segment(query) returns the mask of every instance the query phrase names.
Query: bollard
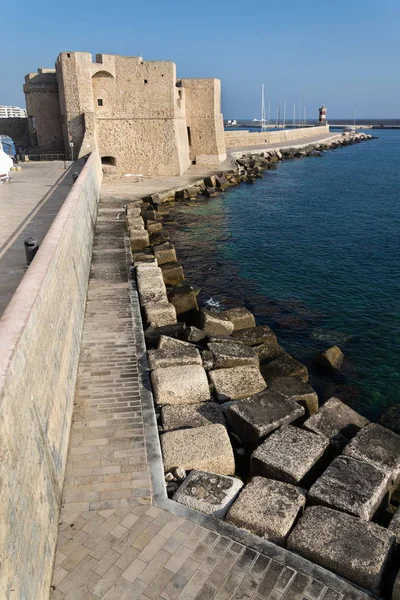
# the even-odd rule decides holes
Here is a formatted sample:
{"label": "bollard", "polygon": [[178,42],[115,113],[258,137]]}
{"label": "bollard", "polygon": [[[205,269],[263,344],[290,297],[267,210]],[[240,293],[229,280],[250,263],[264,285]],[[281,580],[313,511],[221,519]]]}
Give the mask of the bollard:
{"label": "bollard", "polygon": [[79,176],[79,173],[76,172],[72,174],[73,183],[75,183],[77,180]]}
{"label": "bollard", "polygon": [[26,260],[26,266],[30,265],[37,252],[39,248],[38,240],[37,239],[32,237],[27,237],[24,241]]}

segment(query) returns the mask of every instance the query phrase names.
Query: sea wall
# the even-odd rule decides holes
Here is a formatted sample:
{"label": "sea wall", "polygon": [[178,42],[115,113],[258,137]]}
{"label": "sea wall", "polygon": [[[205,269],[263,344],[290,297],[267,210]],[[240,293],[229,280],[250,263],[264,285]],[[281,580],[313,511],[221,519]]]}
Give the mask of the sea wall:
{"label": "sea wall", "polygon": [[62,207],[0,321],[0,438],[1,442],[0,531],[1,564],[0,598],[43,599],[49,597],[69,436],[90,265],[94,230],[102,176],[100,159],[97,153],[92,153]]}
{"label": "sea wall", "polygon": [[329,125],[324,126],[309,127],[297,129],[260,132],[250,132],[246,130],[240,131],[225,131],[225,139],[226,147],[229,148],[252,146],[264,144],[276,143],[291,140],[297,140],[303,138],[311,138],[310,142],[313,137],[329,133]]}

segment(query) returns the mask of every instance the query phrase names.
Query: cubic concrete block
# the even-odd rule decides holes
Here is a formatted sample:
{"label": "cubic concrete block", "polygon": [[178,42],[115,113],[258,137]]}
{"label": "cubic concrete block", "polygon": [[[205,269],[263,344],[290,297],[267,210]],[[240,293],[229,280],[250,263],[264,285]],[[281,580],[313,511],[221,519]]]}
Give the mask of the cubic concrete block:
{"label": "cubic concrete block", "polygon": [[347,512],[367,521],[371,519],[380,505],[388,490],[389,476],[381,470],[369,463],[340,455],[328,467],[322,475],[311,487],[308,494],[309,501],[314,504],[321,504]]}
{"label": "cubic concrete block", "polygon": [[182,266],[179,262],[175,261],[176,262],[171,262],[162,264],[161,269],[164,282],[167,285],[173,286],[176,285],[184,279],[184,274]]}
{"label": "cubic concrete block", "polygon": [[277,358],[266,364],[261,365],[261,371],[264,378],[267,382],[269,382],[277,378],[289,376],[300,378],[303,382],[308,382],[308,371],[305,365],[302,364],[286,352]]}
{"label": "cubic concrete block", "polygon": [[393,588],[392,593],[391,600],[400,600],[400,572],[399,572],[396,577]]}
{"label": "cubic concrete block", "polygon": [[166,302],[156,302],[154,303],[146,303],[144,306],[144,311],[146,320],[149,325],[155,327],[159,327],[176,323],[177,321],[175,309],[173,305]]}
{"label": "cubic concrete block", "polygon": [[145,330],[145,335],[146,345],[148,348],[152,348],[156,347],[161,336],[164,335],[169,337],[173,337],[178,339],[183,337],[185,335],[186,327],[185,323],[176,323],[176,324],[159,327],[150,327]]}
{"label": "cubic concrete block", "polygon": [[261,477],[255,477],[245,487],[227,514],[226,521],[281,546],[285,546],[285,541],[291,529],[299,514],[303,512],[306,501],[306,496],[304,490],[290,484]]}
{"label": "cubic concrete block", "polygon": [[232,448],[226,428],[222,425],[216,424],[189,429],[185,429],[167,432],[161,435],[161,444],[164,461],[164,468],[166,472],[177,466],[183,467],[186,471],[196,469],[224,475],[235,475],[235,462]]}
{"label": "cubic concrete block", "polygon": [[172,352],[176,350],[179,351],[183,349],[194,348],[196,347],[194,345],[185,341],[174,338],[167,335],[161,335],[158,340],[157,348],[161,350],[171,350]]}
{"label": "cubic concrete block", "polygon": [[209,515],[222,519],[236,498],[243,485],[239,479],[205,471],[193,470],[181,485],[173,497],[176,502]]}
{"label": "cubic concrete block", "polygon": [[321,407],[318,413],[310,417],[303,425],[304,428],[315,433],[322,435],[330,440],[332,446],[342,450],[349,440],[356,435],[359,430],[368,425],[369,421],[356,412],[337,398],[332,397]]}
{"label": "cubic concrete block", "polygon": [[304,408],[294,401],[286,399],[283,395],[278,392],[266,389],[248,399],[242,400],[236,403],[228,409],[226,415],[229,427],[242,441],[246,446],[254,448],[258,446],[266,435],[279,427],[293,422],[304,414]]}
{"label": "cubic concrete block", "polygon": [[130,243],[132,252],[140,250],[148,246],[150,242],[149,235],[147,231],[143,229],[144,230],[130,230]]}
{"label": "cubic concrete block", "polygon": [[263,326],[259,326],[242,329],[233,332],[232,339],[239,341],[247,345],[252,346],[257,346],[261,344],[268,343],[277,342],[276,336],[268,326],[264,325]]}
{"label": "cubic concrete block", "polygon": [[309,479],[316,468],[320,466],[325,452],[329,445],[329,440],[318,435],[293,426],[288,425],[271,434],[253,453],[251,457],[251,473],[295,484],[301,483],[305,479]]}
{"label": "cubic concrete block", "polygon": [[193,428],[213,424],[217,424],[226,425],[225,417],[221,406],[215,402],[203,402],[195,404],[174,406],[162,406],[161,411],[162,422],[164,431],[187,428]]}
{"label": "cubic concrete block", "polygon": [[154,255],[157,260],[159,265],[167,263],[176,261],[176,252],[174,246],[169,242],[165,242],[160,244],[152,246],[152,248]]}
{"label": "cubic concrete block", "polygon": [[389,524],[388,529],[396,536],[397,542],[399,545],[400,543],[400,508],[398,508],[396,512],[392,518]]}
{"label": "cubic concrete block", "polygon": [[194,365],[188,365],[186,366],[176,366],[164,368],[159,368],[151,372],[151,376],[156,404],[190,404],[210,400],[210,392],[206,373],[202,366]]}
{"label": "cubic concrete block", "polygon": [[396,487],[400,479],[400,435],[396,434],[390,430],[378,424],[370,424],[361,430],[346,447],[344,453],[347,456],[366,461],[381,469],[390,475],[392,487]]}
{"label": "cubic concrete block", "polygon": [[212,354],[214,366],[215,369],[224,368],[228,368],[238,366],[250,365],[259,366],[259,360],[255,351],[250,347],[238,342],[234,343],[222,343],[209,343],[208,348]]}
{"label": "cubic concrete block", "polygon": [[150,350],[148,352],[148,363],[151,370],[168,367],[183,365],[202,365],[202,360],[199,351],[194,347],[186,347],[183,346],[174,348]]}
{"label": "cubic concrete block", "polygon": [[304,407],[306,416],[310,416],[318,412],[318,396],[308,383],[306,383],[295,377],[283,377],[272,380],[270,387],[271,390],[277,391],[284,395],[288,399],[297,402]]}
{"label": "cubic concrete block", "polygon": [[271,340],[262,344],[253,347],[257,353],[259,357],[260,364],[267,363],[285,354],[285,352],[276,339],[271,338]]}
{"label": "cubic concrete block", "polygon": [[184,319],[190,318],[191,316],[195,317],[199,309],[196,294],[194,289],[191,285],[187,284],[185,285],[181,285],[168,290],[168,299],[175,307],[178,316],[180,316]]}
{"label": "cubic concrete block", "polygon": [[344,355],[338,346],[332,346],[317,356],[314,361],[317,365],[321,366],[326,369],[331,370],[339,370],[342,365],[344,359]]}
{"label": "cubic concrete block", "polygon": [[233,308],[223,311],[222,314],[232,322],[234,326],[234,331],[255,327],[256,325],[254,315],[250,311],[243,307],[236,307],[238,308]]}
{"label": "cubic concrete block", "polygon": [[226,369],[220,369],[209,371],[210,380],[215,389],[215,391],[218,401],[223,402],[230,400],[238,400],[249,397],[262,390],[265,389],[266,385],[257,367],[248,365]]}
{"label": "cubic concrete block", "polygon": [[224,316],[223,313],[219,313],[205,309],[201,309],[200,316],[200,324],[201,328],[207,335],[214,336],[229,336],[233,331],[234,327],[233,323]]}
{"label": "cubic concrete block", "polygon": [[395,542],[395,536],[385,529],[374,523],[366,522],[345,513],[321,506],[307,508],[303,516],[288,538],[287,548],[349,580],[354,583],[375,592],[379,592],[385,581],[387,570],[390,565]]}

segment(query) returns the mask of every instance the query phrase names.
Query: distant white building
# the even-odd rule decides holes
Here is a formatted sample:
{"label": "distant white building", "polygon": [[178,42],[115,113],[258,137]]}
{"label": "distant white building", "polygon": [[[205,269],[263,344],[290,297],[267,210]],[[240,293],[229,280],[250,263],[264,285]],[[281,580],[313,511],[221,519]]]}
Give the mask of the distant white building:
{"label": "distant white building", "polygon": [[27,113],[26,109],[15,106],[10,106],[0,105],[0,118],[16,118],[14,117],[21,118],[25,118],[27,117]]}

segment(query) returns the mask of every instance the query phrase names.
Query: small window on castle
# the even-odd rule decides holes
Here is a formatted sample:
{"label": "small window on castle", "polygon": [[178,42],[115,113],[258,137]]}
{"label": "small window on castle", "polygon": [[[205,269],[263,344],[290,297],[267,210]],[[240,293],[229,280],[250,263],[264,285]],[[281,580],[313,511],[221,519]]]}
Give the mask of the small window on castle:
{"label": "small window on castle", "polygon": [[70,58],[70,53],[67,53],[67,57]]}
{"label": "small window on castle", "polygon": [[147,84],[148,82],[148,80],[146,79],[144,79],[144,83]]}
{"label": "small window on castle", "polygon": [[99,99],[97,100],[98,106],[103,106],[103,99]]}

